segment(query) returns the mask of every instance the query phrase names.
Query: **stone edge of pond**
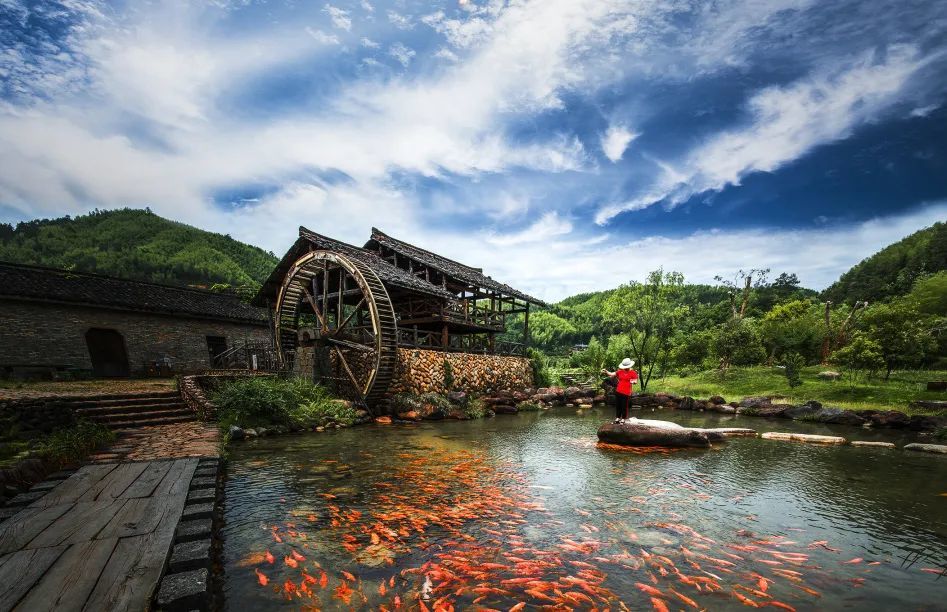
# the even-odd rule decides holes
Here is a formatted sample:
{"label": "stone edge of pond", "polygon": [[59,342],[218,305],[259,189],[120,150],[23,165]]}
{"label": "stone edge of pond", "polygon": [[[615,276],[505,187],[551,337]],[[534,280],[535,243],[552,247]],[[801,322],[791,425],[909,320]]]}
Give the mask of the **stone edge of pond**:
{"label": "stone edge of pond", "polygon": [[176,526],[172,546],[169,552],[165,570],[154,597],[154,609],[160,612],[172,612],[197,610],[206,611],[220,608],[219,581],[214,572],[215,561],[219,559],[221,544],[217,536],[222,522],[224,463],[220,457],[200,457],[189,485],[185,506]]}

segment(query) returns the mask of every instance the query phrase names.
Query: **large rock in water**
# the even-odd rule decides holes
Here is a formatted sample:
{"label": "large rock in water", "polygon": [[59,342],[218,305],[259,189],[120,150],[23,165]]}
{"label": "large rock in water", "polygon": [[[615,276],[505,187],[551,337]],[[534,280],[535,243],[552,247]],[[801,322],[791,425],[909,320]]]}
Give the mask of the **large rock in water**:
{"label": "large rock in water", "polygon": [[598,431],[598,439],[603,442],[628,446],[696,447],[701,448],[710,448],[710,439],[707,434],[699,431],[682,427],[674,423],[664,421],[642,420],[630,420],[623,423],[607,423],[601,426]]}

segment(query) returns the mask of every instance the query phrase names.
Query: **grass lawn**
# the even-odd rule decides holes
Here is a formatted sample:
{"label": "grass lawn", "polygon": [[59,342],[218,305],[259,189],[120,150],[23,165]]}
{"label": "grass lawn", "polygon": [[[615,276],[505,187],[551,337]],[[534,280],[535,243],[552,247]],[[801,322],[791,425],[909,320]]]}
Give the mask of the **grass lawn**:
{"label": "grass lawn", "polygon": [[22,381],[0,380],[0,399],[15,399],[56,395],[93,395],[111,393],[130,393],[172,391],[176,389],[176,382],[174,378],[149,378],[147,379],[109,379],[70,381]]}
{"label": "grass lawn", "polygon": [[817,366],[804,369],[802,376],[803,384],[791,390],[781,369],[762,366],[746,368],[731,368],[725,376],[715,370],[701,372],[684,377],[668,376],[663,379],[653,378],[648,387],[647,392],[664,392],[704,399],[717,394],[731,401],[739,400],[746,396],[773,396],[786,403],[800,403],[810,400],[816,400],[828,406],[852,409],[886,409],[899,410],[909,414],[935,414],[930,411],[910,407],[909,402],[916,400],[947,400],[947,393],[926,391],[926,381],[947,379],[947,371],[906,371],[892,372],[890,380],[886,382],[880,377],[860,377],[853,385],[846,375],[834,382],[818,379],[817,374],[827,368]]}

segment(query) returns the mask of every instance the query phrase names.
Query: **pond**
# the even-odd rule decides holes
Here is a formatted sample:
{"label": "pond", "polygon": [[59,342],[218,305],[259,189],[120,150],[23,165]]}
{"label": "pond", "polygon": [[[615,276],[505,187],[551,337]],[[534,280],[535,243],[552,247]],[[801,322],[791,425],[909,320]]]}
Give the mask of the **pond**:
{"label": "pond", "polygon": [[[707,450],[640,452],[597,447],[594,432],[610,411],[560,408],[478,421],[366,426],[326,433],[260,439],[230,446],[224,532],[224,596],[228,609],[536,609],[543,606],[579,609],[734,609],[767,605],[779,609],[945,610],[947,592],[947,457],[875,448],[831,447],[744,438]],[[793,422],[658,410],[646,418],[663,418],[687,425],[751,427],[760,431],[799,431],[905,443],[911,435]]]}

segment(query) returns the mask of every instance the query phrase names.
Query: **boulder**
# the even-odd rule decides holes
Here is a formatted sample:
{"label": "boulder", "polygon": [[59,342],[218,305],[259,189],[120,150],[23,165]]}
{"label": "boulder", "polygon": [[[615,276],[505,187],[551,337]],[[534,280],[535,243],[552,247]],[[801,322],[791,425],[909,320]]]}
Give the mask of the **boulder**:
{"label": "boulder", "polygon": [[925,415],[912,415],[909,419],[908,428],[914,431],[933,431],[943,426],[947,425],[947,418]]}
{"label": "boulder", "polygon": [[726,401],[722,396],[716,395],[709,398],[709,402],[713,404],[718,405],[724,404],[727,402]]}
{"label": "boulder", "polygon": [[403,412],[397,415],[399,419],[407,421],[420,421],[421,417],[419,413],[414,410]]}
{"label": "boulder", "polygon": [[896,428],[904,428],[908,426],[910,422],[909,417],[904,413],[897,411],[890,410],[888,411],[873,411],[867,418],[868,422],[873,426],[877,427]]}
{"label": "boulder", "polygon": [[865,419],[852,411],[829,407],[827,407],[814,414],[812,418],[817,421],[830,424],[837,424],[858,426],[865,423]]}
{"label": "boulder", "polygon": [[517,414],[518,410],[515,406],[511,405],[494,405],[492,408],[496,414]]}
{"label": "boulder", "polygon": [[245,437],[245,431],[240,427],[235,425],[231,425],[228,431],[229,436],[230,440],[243,440]]}
{"label": "boulder", "polygon": [[822,410],[822,405],[816,401],[811,400],[799,406],[792,406],[783,411],[781,415],[783,418],[794,419],[804,419],[812,416],[818,413]]}
{"label": "boulder", "polygon": [[707,434],[671,423],[660,421],[653,421],[630,419],[622,423],[607,423],[601,426],[598,431],[598,437],[600,441],[608,443],[629,446],[693,447],[698,448],[706,448],[710,446],[710,440]]}
{"label": "boulder", "polygon": [[739,406],[744,408],[756,406],[770,405],[771,403],[770,398],[762,396],[751,396],[743,398],[739,403]]}
{"label": "boulder", "polygon": [[460,391],[453,391],[447,394],[447,398],[452,404],[459,405],[466,405],[469,399],[467,393]]}
{"label": "boulder", "polygon": [[947,411],[947,400],[919,400],[917,401],[912,401],[910,405],[916,408],[920,408],[930,410],[942,410]]}
{"label": "boulder", "polygon": [[392,420],[390,416],[384,415],[386,416],[379,416],[374,419],[376,423],[383,424],[391,424]]}
{"label": "boulder", "polygon": [[752,413],[755,416],[768,417],[772,418],[777,417],[782,417],[785,411],[792,407],[790,404],[770,404],[768,405],[760,406],[754,409]]}
{"label": "boulder", "polygon": [[677,408],[681,410],[695,410],[703,406],[699,406],[697,401],[691,397],[683,397],[678,404]]}
{"label": "boulder", "polygon": [[842,376],[839,372],[833,371],[824,371],[817,374],[818,378],[825,380],[831,380],[833,381],[838,379]]}
{"label": "boulder", "polygon": [[586,392],[582,389],[574,386],[569,386],[565,391],[565,398],[568,400],[574,400],[584,396]]}

